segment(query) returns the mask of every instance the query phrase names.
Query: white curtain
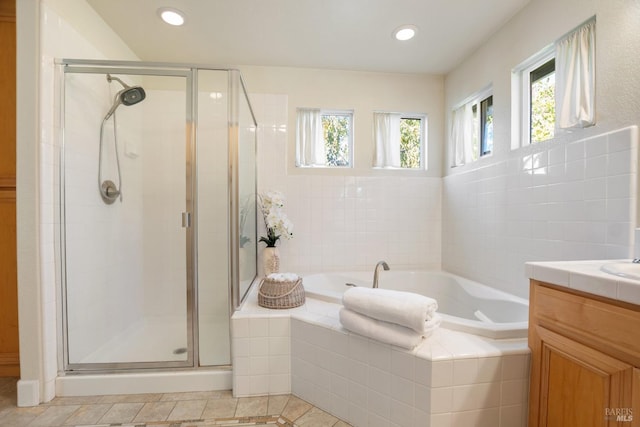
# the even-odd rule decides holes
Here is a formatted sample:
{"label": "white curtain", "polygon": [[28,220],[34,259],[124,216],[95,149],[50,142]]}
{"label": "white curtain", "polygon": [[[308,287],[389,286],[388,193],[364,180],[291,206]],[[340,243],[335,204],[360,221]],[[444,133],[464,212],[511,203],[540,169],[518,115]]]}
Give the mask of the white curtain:
{"label": "white curtain", "polygon": [[556,56],[555,60],[556,76],[556,127],[560,129],[575,128],[581,128],[593,125],[595,121],[595,20],[592,20],[556,42]]}
{"label": "white curtain", "polygon": [[374,113],[374,138],[375,142],[374,167],[401,167],[400,158],[400,123],[401,115],[389,113]]}
{"label": "white curtain", "polygon": [[308,109],[298,108],[297,113],[296,142],[296,166],[324,166],[326,163],[326,156],[324,144],[322,120],[320,109]]}
{"label": "white curtain", "polygon": [[451,144],[451,167],[461,166],[473,160],[472,146],[473,132],[473,113],[471,103],[468,103],[452,111]]}

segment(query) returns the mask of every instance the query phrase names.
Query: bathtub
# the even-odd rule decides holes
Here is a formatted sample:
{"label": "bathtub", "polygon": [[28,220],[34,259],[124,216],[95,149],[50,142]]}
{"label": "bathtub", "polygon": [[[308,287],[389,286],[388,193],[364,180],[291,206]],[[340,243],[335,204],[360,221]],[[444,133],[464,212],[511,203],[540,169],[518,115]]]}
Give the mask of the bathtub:
{"label": "bathtub", "polygon": [[[496,339],[521,338],[527,337],[528,319],[528,301],[518,297],[449,273],[440,271],[410,271],[391,270],[380,271],[379,282],[380,288],[412,292],[428,296],[438,301],[438,311],[443,317],[442,327]],[[372,272],[344,272],[309,274],[303,276],[303,284],[308,297],[341,304],[342,294],[350,285],[372,287]]]}

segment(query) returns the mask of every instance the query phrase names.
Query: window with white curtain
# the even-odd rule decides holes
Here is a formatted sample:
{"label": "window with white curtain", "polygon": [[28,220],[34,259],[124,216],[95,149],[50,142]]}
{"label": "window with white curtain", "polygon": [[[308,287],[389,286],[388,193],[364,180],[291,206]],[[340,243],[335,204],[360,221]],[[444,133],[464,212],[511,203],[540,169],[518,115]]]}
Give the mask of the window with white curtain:
{"label": "window with white curtain", "polygon": [[451,116],[450,151],[451,167],[457,167],[475,161],[484,156],[490,155],[493,150],[493,98],[491,85],[471,96],[461,103],[452,111]]}
{"label": "window with white curtain", "polygon": [[353,112],[342,110],[326,110],[311,108],[297,108],[296,140],[296,167],[352,167],[353,139]]}
{"label": "window with white curtain", "polygon": [[512,141],[521,141],[512,145],[512,148],[553,139],[559,130],[587,127],[595,124],[595,17],[559,39],[515,68],[512,74]]}
{"label": "window with white curtain", "polygon": [[556,64],[556,124],[559,129],[582,128],[595,124],[595,19],[592,19],[556,42],[555,46]]}
{"label": "window with white curtain", "polygon": [[425,169],[425,142],[426,116],[422,114],[383,112],[374,112],[373,119],[374,153],[373,168],[408,169]]}

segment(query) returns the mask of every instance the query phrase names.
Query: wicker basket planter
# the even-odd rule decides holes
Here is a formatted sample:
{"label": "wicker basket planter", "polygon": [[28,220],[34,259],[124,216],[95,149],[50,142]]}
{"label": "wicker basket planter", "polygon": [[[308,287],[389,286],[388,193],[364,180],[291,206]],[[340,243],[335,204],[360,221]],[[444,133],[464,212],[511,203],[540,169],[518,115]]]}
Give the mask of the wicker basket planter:
{"label": "wicker basket planter", "polygon": [[261,281],[258,291],[258,302],[260,306],[272,309],[286,309],[298,307],[305,303],[305,295],[304,288],[302,284],[302,278],[292,281],[277,281],[266,277]]}

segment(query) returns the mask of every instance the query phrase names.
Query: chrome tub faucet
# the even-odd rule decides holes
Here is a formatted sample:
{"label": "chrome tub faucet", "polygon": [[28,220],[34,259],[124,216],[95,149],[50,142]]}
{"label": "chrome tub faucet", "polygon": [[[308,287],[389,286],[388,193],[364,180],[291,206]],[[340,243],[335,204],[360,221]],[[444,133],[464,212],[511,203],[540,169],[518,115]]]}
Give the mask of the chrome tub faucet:
{"label": "chrome tub faucet", "polygon": [[378,284],[380,267],[381,267],[386,271],[390,270],[389,266],[388,265],[385,261],[379,261],[376,265],[374,271],[373,284],[373,288],[378,288]]}

